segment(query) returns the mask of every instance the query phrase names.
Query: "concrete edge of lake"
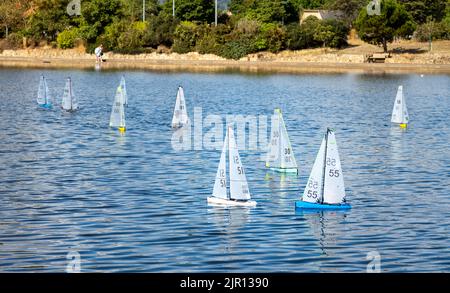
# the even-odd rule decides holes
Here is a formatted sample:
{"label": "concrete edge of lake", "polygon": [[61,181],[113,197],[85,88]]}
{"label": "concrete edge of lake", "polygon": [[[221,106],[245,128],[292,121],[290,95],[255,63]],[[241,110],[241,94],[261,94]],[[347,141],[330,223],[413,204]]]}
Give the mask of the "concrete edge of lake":
{"label": "concrete edge of lake", "polygon": [[[390,60],[386,63],[364,63],[360,55],[343,55],[329,54],[316,58],[290,58],[270,59],[260,58],[256,55],[238,60],[229,60],[213,55],[201,55],[197,53],[189,53],[187,54],[155,54],[133,55],[105,54],[107,62],[101,64],[102,69],[110,70],[129,69],[144,70],[167,71],[214,72],[227,72],[232,71],[254,73],[341,73],[349,72],[360,73],[409,73],[446,74],[450,73],[450,63],[441,62],[433,65],[433,61],[425,63],[418,63],[419,59],[409,63],[395,63]],[[10,53],[6,55],[4,51],[0,56],[0,67],[35,68],[66,68],[89,69],[95,68],[95,56],[88,54],[36,54]]]}

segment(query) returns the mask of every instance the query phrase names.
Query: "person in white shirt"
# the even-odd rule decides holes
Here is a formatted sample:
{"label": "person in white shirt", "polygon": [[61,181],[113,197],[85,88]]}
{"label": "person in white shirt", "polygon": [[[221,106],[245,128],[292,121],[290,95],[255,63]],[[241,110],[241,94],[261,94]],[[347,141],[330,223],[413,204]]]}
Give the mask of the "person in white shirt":
{"label": "person in white shirt", "polygon": [[96,61],[98,63],[104,61],[102,60],[103,50],[103,46],[101,43],[100,46],[96,48],[95,49]]}

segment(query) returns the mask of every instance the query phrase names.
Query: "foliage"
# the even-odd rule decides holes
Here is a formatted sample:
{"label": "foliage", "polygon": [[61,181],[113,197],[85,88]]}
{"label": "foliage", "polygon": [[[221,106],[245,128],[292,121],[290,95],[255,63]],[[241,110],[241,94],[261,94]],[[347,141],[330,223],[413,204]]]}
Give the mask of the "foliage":
{"label": "foliage", "polygon": [[418,27],[415,33],[415,37],[418,41],[425,42],[430,40],[441,39],[450,39],[450,25],[449,25],[444,21],[440,22],[436,22],[429,18],[427,22],[419,26]]}
{"label": "foliage", "polygon": [[57,43],[59,48],[64,49],[72,48],[75,46],[76,40],[80,38],[79,29],[77,28],[73,28],[65,30],[57,35]]}
{"label": "foliage", "polygon": [[361,10],[356,22],[356,26],[361,39],[372,44],[382,44],[385,52],[387,52],[387,43],[393,41],[394,37],[409,37],[413,33],[415,26],[413,22],[412,17],[408,14],[403,5],[394,0],[385,0],[381,2],[381,15],[368,15],[367,11],[365,8]]}
{"label": "foliage", "polygon": [[173,51],[179,53],[187,53],[193,51],[196,45],[196,41],[201,37],[202,33],[202,27],[192,22],[187,21],[183,21],[176,27],[174,35]]}
{"label": "foliage", "polygon": [[172,46],[174,40],[174,36],[175,30],[179,22],[179,21],[171,16],[164,13],[160,13],[159,15],[150,17],[148,21],[149,24],[146,39],[147,37],[147,45],[155,48],[159,45],[163,45],[168,47]]}
{"label": "foliage", "polygon": [[[34,44],[44,40],[61,48],[72,48],[80,39],[84,42],[89,53],[102,42],[106,50],[131,53],[140,52],[162,45],[180,53],[196,51],[202,54],[210,53],[229,58],[239,59],[248,54],[263,51],[278,52],[284,49],[296,50],[323,46],[340,48],[346,45],[349,27],[356,27],[361,38],[369,43],[382,44],[387,51],[387,43],[392,41],[395,37],[410,37],[417,26],[416,39],[423,40],[450,38],[450,0],[382,0],[381,16],[368,16],[366,8],[368,0],[232,0],[228,3],[231,14],[224,10],[218,10],[218,27],[214,26],[214,0],[176,0],[175,18],[172,14],[172,1],[144,0],[146,17],[143,23],[142,0],[82,0],[81,4],[82,12],[81,16],[69,16],[66,11],[69,0],[2,0],[0,4],[0,37],[6,37],[7,32],[13,34],[7,39],[11,46],[22,46],[22,36],[27,37],[29,43]],[[320,20],[313,18],[307,19],[300,26],[299,17],[303,9],[324,9],[341,11],[345,18],[338,20]]]}
{"label": "foliage", "polygon": [[347,26],[351,25],[356,19],[358,15],[360,10],[367,5],[368,0],[335,0],[331,3],[330,3],[328,8],[332,10],[339,11],[343,14],[343,15],[342,19]]}
{"label": "foliage", "polygon": [[202,36],[198,39],[196,43],[195,50],[201,54],[212,54],[221,55],[223,48],[223,46],[226,42],[226,37],[230,34],[232,30],[230,26],[222,24],[219,24],[217,27],[208,25],[204,27]]}
{"label": "foliage", "polygon": [[32,14],[29,19],[29,25],[26,31],[26,35],[36,39],[44,39],[48,41],[52,41],[56,39],[58,33],[63,31],[71,25],[71,20],[66,12],[67,1],[59,0],[39,0],[34,2],[35,8],[35,13]]}
{"label": "foliage", "polygon": [[1,31],[0,35],[7,37],[10,31],[16,31],[24,26],[24,22],[23,15],[26,10],[29,9],[29,2],[25,0],[2,0],[0,3],[0,26],[5,29]]}
{"label": "foliage", "polygon": [[349,30],[347,26],[343,22],[336,20],[329,20],[321,21],[314,17],[309,17],[301,24],[303,25],[292,24],[287,27],[286,47],[291,50],[295,50],[325,46],[336,48],[340,48],[347,45],[347,37]]}
{"label": "foliage", "polygon": [[18,49],[22,47],[23,41],[23,35],[19,33],[10,33],[6,39],[7,45],[8,48],[13,49]]}
{"label": "foliage", "polygon": [[428,17],[432,17],[435,21],[439,22],[445,17],[445,13],[446,3],[450,2],[447,0],[399,0],[405,7],[406,10],[410,13],[414,20],[418,24],[422,24],[426,22]]}
{"label": "foliage", "polygon": [[[208,0],[176,0],[175,11],[175,16],[183,21],[194,21],[212,23],[214,20],[214,10],[215,8],[214,1]],[[163,9],[165,14],[172,15],[172,1],[166,1],[163,5]]]}

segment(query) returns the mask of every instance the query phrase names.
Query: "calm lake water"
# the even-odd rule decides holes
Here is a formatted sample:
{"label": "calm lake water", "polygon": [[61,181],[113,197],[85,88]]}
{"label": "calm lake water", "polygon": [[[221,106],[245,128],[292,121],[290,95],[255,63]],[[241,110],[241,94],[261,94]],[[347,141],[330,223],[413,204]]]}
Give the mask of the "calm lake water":
{"label": "calm lake water", "polygon": [[[0,272],[65,272],[70,251],[81,254],[81,272],[365,272],[369,262],[366,256],[380,254],[381,270],[387,272],[450,272],[450,116],[450,75],[368,75],[362,74],[290,75],[221,73],[215,74],[131,71],[25,70],[0,69],[0,117],[3,122],[0,140]],[[299,167],[299,177],[269,173],[264,167],[260,150],[240,150],[252,196],[258,203],[256,209],[208,207],[205,198],[211,194],[221,151],[209,150],[176,151],[172,147],[170,125],[177,87],[184,85],[189,115],[193,115],[193,107],[202,107],[203,115],[214,114],[270,115],[275,107],[281,107]],[[294,209],[294,202],[300,198],[327,125],[335,129],[339,147],[348,200],[354,208],[347,212],[299,212]],[[126,76],[130,104],[126,110],[128,131],[123,137],[108,128],[111,105],[122,74]],[[406,132],[390,125],[390,117],[397,87],[403,85],[412,124]],[[61,114],[59,102],[67,75],[71,77],[82,110],[74,114]],[[45,74],[56,107],[52,111],[39,110],[35,103],[40,74]]]}

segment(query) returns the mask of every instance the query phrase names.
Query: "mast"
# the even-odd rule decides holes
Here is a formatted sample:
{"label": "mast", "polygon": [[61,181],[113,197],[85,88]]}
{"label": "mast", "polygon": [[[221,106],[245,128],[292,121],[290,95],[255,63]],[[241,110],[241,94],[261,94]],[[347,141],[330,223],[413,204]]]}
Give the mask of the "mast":
{"label": "mast", "polygon": [[[228,176],[230,179],[230,188],[231,186],[231,161],[230,163],[231,158],[230,153],[231,153],[230,142],[229,133],[230,135],[230,126],[228,126],[228,128],[226,132],[227,138],[226,138],[228,142],[228,148],[229,170],[229,176]],[[230,200],[231,198],[231,188],[229,193],[228,191],[228,187],[227,190],[227,199]],[[226,162],[226,159],[225,160]]]}
{"label": "mast", "polygon": [[282,159],[283,153],[282,145],[281,128],[281,109],[279,109],[278,114],[278,154],[280,161],[280,168],[284,168],[283,163],[283,157]]}
{"label": "mast", "polygon": [[322,176],[322,180],[321,197],[321,202],[319,203],[323,204],[324,202],[324,193],[326,170],[327,149],[328,141],[328,135],[330,130],[328,127],[327,130],[325,137],[325,145],[324,156],[324,160]]}
{"label": "mast", "polygon": [[70,98],[71,108],[70,110],[73,110],[73,106],[72,91],[71,81],[70,77],[68,78],[69,84],[69,94]]}

